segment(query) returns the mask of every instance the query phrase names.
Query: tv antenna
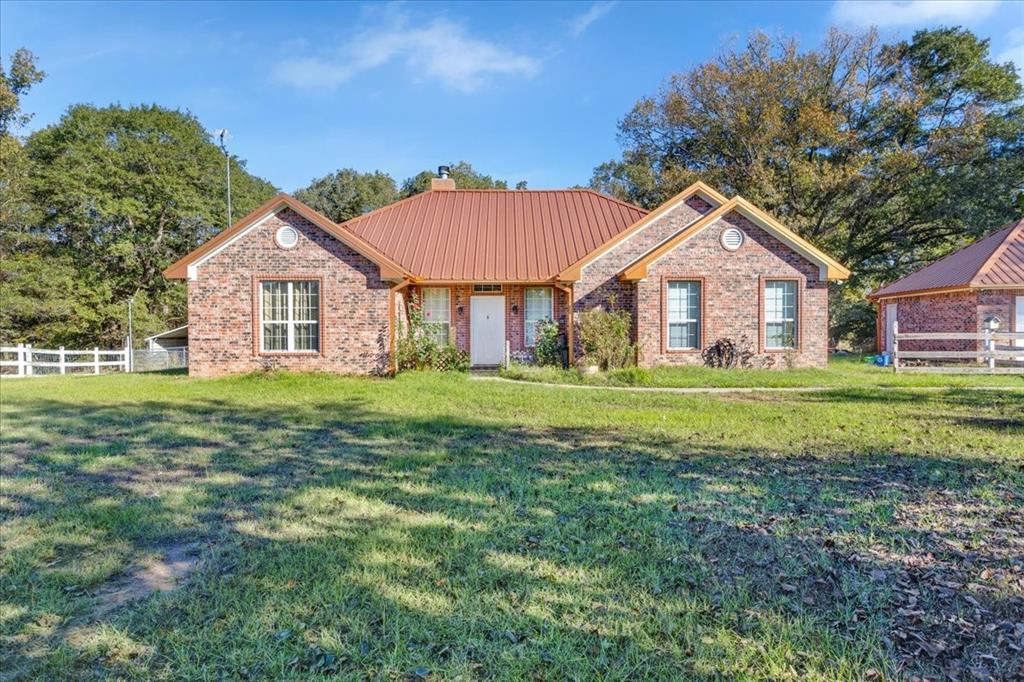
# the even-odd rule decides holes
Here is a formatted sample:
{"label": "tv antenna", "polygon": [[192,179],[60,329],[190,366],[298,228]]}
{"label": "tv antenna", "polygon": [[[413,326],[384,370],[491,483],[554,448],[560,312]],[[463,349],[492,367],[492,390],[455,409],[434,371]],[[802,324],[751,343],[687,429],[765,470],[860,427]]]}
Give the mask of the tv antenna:
{"label": "tv antenna", "polygon": [[219,139],[221,149],[225,156],[226,166],[227,194],[227,227],[230,227],[232,223],[231,186],[230,161],[230,156],[226,147],[226,143],[231,137],[227,129],[218,129],[214,131],[214,136]]}

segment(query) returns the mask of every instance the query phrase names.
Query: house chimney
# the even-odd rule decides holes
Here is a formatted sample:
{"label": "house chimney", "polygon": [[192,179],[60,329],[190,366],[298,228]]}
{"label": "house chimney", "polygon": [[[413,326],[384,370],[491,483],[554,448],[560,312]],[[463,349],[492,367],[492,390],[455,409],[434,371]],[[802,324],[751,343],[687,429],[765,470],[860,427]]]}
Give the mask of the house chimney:
{"label": "house chimney", "polygon": [[438,167],[438,177],[431,179],[431,190],[453,190],[456,188],[455,181],[449,177],[450,169],[448,165],[442,165]]}

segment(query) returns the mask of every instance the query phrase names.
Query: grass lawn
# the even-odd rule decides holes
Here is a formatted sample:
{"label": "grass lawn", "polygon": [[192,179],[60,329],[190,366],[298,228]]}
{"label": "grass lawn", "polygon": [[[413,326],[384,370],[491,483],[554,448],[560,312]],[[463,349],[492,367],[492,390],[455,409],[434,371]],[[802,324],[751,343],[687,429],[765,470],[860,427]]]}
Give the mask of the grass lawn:
{"label": "grass lawn", "polygon": [[[568,390],[414,373],[390,381],[303,375],[266,375],[204,381],[160,374],[3,381],[0,595],[0,675],[11,678],[303,679],[328,675],[352,679],[901,679],[916,676],[1009,679],[1024,672],[1024,394],[950,390],[935,393],[848,387],[825,393],[711,396]],[[178,570],[187,577],[181,588],[137,598]]]}
{"label": "grass lawn", "polygon": [[797,387],[873,388],[878,387],[954,387],[1001,386],[1024,390],[1024,375],[961,375],[906,373],[895,374],[892,368],[883,368],[864,362],[860,356],[831,357],[828,369],[796,369],[781,371],[777,369],[738,369],[725,371],[701,367],[674,367],[664,366],[648,370],[634,368],[588,375],[575,369],[563,370],[559,368],[516,365],[501,371],[506,378],[533,382],[594,385],[691,388],[776,387],[782,388]]}

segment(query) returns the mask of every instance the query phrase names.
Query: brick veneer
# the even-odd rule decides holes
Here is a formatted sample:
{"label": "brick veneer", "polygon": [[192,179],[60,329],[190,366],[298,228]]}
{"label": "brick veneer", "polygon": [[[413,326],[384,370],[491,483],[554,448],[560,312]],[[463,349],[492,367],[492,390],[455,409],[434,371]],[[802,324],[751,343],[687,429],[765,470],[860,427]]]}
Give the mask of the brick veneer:
{"label": "brick veneer", "polygon": [[[648,267],[648,278],[637,283],[637,339],[640,365],[645,366],[664,364],[702,364],[700,353],[696,351],[672,351],[665,349],[666,319],[664,313],[665,282],[671,279],[702,279],[702,345],[706,347],[722,336],[736,340],[745,335],[757,365],[772,364],[782,366],[787,355],[799,366],[823,366],[827,363],[828,283],[820,280],[820,268],[738,213],[732,212],[712,224]],[[794,279],[798,280],[798,348],[794,351],[765,351],[762,347],[762,331],[763,283],[765,279]],[[745,236],[743,244],[736,252],[727,251],[719,243],[721,232],[730,227],[740,228]]]}
{"label": "brick veneer", "polygon": [[617,275],[624,267],[713,208],[707,201],[696,195],[613,248],[582,269],[580,281],[574,284],[574,314],[598,307],[607,308],[610,296],[616,297],[616,307],[630,310],[636,320],[635,288],[633,284],[620,282]]}
{"label": "brick veneer", "polygon": [[[197,279],[188,281],[189,331],[189,374],[207,376],[250,371],[266,367],[305,371],[325,371],[359,374],[387,371],[388,339],[388,283],[380,279],[378,266],[287,208],[264,221],[199,267]],[[314,354],[267,354],[258,352],[256,293],[259,279],[315,278],[320,280],[321,350]],[[299,232],[299,243],[292,249],[280,249],[274,240],[278,228],[289,224]]]}
{"label": "brick veneer", "polygon": [[[896,303],[899,331],[906,333],[919,332],[981,332],[986,318],[996,315],[1001,321],[1000,329],[1010,331],[1024,331],[1015,328],[1014,302],[1015,296],[1024,296],[1024,288],[1005,290],[974,290],[901,297],[885,299],[879,302],[878,325],[878,339],[879,351],[884,350],[885,331],[888,327],[887,305]],[[974,350],[980,347],[980,342],[947,340],[926,341],[902,341],[900,347],[904,350]]]}

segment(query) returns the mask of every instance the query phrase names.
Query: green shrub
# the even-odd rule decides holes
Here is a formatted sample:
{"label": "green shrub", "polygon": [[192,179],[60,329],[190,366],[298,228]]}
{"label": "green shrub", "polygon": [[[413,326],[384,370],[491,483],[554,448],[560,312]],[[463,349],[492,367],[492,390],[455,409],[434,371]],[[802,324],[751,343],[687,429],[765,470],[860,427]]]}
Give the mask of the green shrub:
{"label": "green shrub", "polygon": [[559,342],[559,326],[551,320],[541,320],[537,325],[534,353],[537,364],[542,366],[561,365],[562,361],[562,354]]}
{"label": "green shrub", "polygon": [[396,363],[399,370],[415,369],[420,370],[431,369],[439,371],[467,371],[469,367],[469,358],[467,353],[459,349],[452,343],[440,344],[435,341],[425,320],[418,295],[413,294],[408,305],[408,324],[397,340],[396,345]]}
{"label": "green shrub", "polygon": [[592,309],[581,314],[579,322],[579,337],[587,360],[603,369],[613,369],[635,365],[636,348],[630,341],[632,317],[628,310],[612,310]]}

